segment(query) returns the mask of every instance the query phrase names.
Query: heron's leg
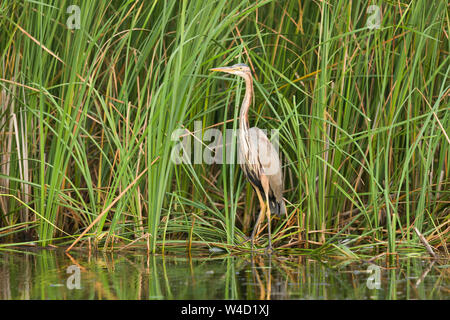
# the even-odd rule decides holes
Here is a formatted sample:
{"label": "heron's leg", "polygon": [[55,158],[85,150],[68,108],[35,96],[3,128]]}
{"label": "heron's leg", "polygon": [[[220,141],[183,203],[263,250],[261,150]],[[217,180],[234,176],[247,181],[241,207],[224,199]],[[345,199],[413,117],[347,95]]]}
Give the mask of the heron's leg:
{"label": "heron's leg", "polygon": [[259,233],[258,228],[259,230],[260,226],[264,219],[265,215],[266,204],[261,195],[257,187],[253,187],[258,197],[258,199],[260,203],[260,212],[258,216],[257,220],[252,232],[251,236],[242,242],[235,246],[240,246],[248,242],[249,241],[251,241],[251,245],[253,249],[254,245],[254,242],[255,236]]}
{"label": "heron's leg", "polygon": [[272,253],[273,250],[272,246],[271,238],[271,215],[269,203],[269,181],[266,175],[262,174],[260,177],[261,183],[262,186],[265,194],[265,199],[267,204],[266,207],[266,213],[268,220],[268,224],[269,242],[268,246],[266,250],[268,253]]}
{"label": "heron's leg", "polygon": [[266,252],[270,254],[273,250],[271,239],[271,214],[269,204],[267,201],[267,208],[266,212],[268,220],[268,224],[269,242],[267,249],[266,247]]}
{"label": "heron's leg", "polygon": [[264,220],[264,211],[267,207],[266,206],[266,202],[264,201],[262,196],[259,190],[255,188],[258,198],[260,205],[260,213],[256,222],[254,230],[258,230],[258,234],[259,233],[259,229],[261,224]]}
{"label": "heron's leg", "polygon": [[253,226],[253,230],[252,234],[250,238],[252,242],[252,249],[254,244],[256,233],[257,235],[257,230],[259,229],[259,225],[264,221],[264,217],[266,209],[266,205],[263,200],[262,202],[261,200],[261,210],[259,213],[258,220],[256,220],[256,223],[254,227]]}

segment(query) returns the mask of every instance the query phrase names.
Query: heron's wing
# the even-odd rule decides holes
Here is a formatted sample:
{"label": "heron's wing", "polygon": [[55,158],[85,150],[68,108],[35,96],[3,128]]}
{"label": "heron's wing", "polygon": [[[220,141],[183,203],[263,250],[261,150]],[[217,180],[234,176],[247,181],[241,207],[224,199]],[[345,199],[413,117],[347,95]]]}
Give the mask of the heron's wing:
{"label": "heron's wing", "polygon": [[261,173],[268,177],[269,182],[269,186],[275,197],[278,201],[282,201],[282,194],[283,190],[282,181],[282,175],[281,164],[277,150],[262,130],[256,127],[249,128],[249,150],[250,154],[249,161],[257,161],[260,167]]}

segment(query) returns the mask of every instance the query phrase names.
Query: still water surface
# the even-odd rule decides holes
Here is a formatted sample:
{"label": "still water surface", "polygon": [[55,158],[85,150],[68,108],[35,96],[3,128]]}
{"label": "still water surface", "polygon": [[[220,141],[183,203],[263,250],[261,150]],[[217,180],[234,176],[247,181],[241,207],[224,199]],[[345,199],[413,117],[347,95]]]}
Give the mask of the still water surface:
{"label": "still water surface", "polygon": [[448,264],[415,258],[401,259],[397,268],[388,269],[382,260],[379,265],[366,263],[328,258],[313,259],[307,256],[287,256],[277,257],[257,256],[203,255],[191,258],[184,254],[147,256],[145,252],[109,253],[89,254],[85,252],[71,252],[70,256],[59,250],[40,250],[36,251],[6,252],[0,251],[0,299],[450,299],[450,275]]}

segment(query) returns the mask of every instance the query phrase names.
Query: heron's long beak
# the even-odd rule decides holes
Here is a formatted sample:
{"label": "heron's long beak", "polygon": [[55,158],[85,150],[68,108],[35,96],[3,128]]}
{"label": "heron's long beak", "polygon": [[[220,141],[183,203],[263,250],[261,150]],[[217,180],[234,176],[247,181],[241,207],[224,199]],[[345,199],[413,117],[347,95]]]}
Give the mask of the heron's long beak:
{"label": "heron's long beak", "polygon": [[233,67],[218,67],[216,68],[211,68],[210,71],[217,71],[222,72],[231,73],[235,70],[234,69]]}

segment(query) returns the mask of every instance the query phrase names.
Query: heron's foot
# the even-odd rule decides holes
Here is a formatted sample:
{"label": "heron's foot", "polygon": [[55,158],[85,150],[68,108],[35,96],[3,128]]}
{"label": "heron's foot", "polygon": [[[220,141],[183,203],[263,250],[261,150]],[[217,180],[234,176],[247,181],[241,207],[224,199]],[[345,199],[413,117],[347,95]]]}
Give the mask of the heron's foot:
{"label": "heron's foot", "polygon": [[252,250],[254,249],[255,245],[255,241],[254,237],[251,236],[249,237],[244,236],[244,238],[245,240],[239,243],[234,246],[235,248],[238,247],[239,247],[245,244],[250,241],[251,242],[251,246]]}
{"label": "heron's foot", "polygon": [[258,248],[256,246],[258,237],[257,237],[253,235],[249,237],[244,236],[244,241],[241,242],[233,246],[235,247],[232,248],[236,248],[240,247],[248,242],[252,243],[251,244],[251,250],[252,252],[265,250],[263,251],[267,254],[271,254],[274,251],[272,246],[270,243],[268,247],[264,248],[266,249]]}
{"label": "heron's foot", "polygon": [[241,242],[235,245],[234,247],[238,247],[241,246],[251,240],[251,238],[249,237],[244,236],[244,241]]}

